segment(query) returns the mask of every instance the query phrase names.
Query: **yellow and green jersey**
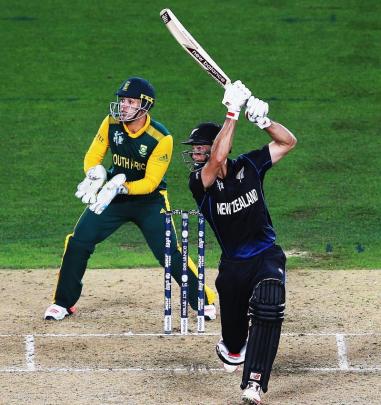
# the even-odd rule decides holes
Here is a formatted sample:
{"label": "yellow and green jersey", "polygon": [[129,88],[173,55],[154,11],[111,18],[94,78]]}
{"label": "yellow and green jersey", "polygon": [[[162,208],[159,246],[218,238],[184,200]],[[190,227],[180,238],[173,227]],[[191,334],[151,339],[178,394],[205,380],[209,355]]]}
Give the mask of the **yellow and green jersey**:
{"label": "yellow and green jersey", "polygon": [[122,173],[126,175],[126,185],[128,189],[129,195],[142,195],[149,194],[157,190],[166,190],[166,182],[165,175],[172,157],[173,145],[173,139],[168,130],[160,123],[151,119],[148,113],[145,125],[137,133],[131,133],[126,125],[109,115],[104,119],[85,157],[84,164],[84,168],[85,172],[96,165],[101,164],[109,148],[112,156],[112,166],[109,171],[112,176]]}
{"label": "yellow and green jersey", "polygon": [[[88,208],[84,211],[76,225],[74,232],[67,237],[54,302],[58,305],[69,308],[79,299],[82,289],[81,280],[86,268],[88,258],[98,244],[127,222],[134,222],[142,232],[150,249],[161,265],[164,265],[165,232],[163,210],[170,210],[166,187],[165,175],[171,160],[174,140],[167,129],[147,115],[145,125],[136,133],[131,133],[126,125],[108,116],[103,121],[85,157],[84,166],[85,173],[92,167],[102,163],[108,150],[111,152],[112,164],[108,176],[124,173],[127,180],[125,184],[129,193],[115,196],[111,203],[101,215],[96,215]],[[171,239],[171,257],[172,275],[180,286],[183,268],[182,256],[178,245],[174,224],[172,224]],[[189,291],[189,300],[193,309],[197,310],[198,285],[197,268],[192,260],[188,257]],[[205,285],[205,305],[215,302],[215,293]]]}

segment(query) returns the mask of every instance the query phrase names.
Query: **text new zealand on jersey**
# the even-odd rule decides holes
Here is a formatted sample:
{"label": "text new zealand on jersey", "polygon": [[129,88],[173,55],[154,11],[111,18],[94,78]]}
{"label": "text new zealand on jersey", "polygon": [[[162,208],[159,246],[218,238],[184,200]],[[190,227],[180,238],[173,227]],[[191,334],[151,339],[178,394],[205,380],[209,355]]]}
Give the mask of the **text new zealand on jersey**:
{"label": "text new zealand on jersey", "polygon": [[258,200],[258,196],[256,190],[252,188],[252,190],[230,202],[225,202],[217,203],[217,215],[230,215],[250,206],[254,204]]}

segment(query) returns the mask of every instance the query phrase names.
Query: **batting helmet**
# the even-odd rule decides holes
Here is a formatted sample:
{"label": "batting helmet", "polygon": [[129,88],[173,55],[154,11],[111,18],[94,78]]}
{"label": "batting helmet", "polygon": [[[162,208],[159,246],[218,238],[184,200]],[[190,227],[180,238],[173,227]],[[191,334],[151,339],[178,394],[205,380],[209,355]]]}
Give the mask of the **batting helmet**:
{"label": "batting helmet", "polygon": [[[194,146],[201,145],[207,145],[211,146],[213,144],[214,140],[221,129],[221,125],[210,122],[205,122],[207,123],[202,123],[192,130],[187,141],[183,141],[182,144]],[[202,152],[198,151],[196,155],[205,155],[205,161],[195,161],[193,157],[196,152],[192,149],[183,151],[182,155],[184,162],[192,172],[198,170],[203,167],[209,158],[210,154],[210,151],[206,152]]]}
{"label": "batting helmet", "polygon": [[187,141],[180,142],[183,144],[190,145],[212,145],[217,135],[221,129],[221,125],[210,122],[202,123],[192,130]]}

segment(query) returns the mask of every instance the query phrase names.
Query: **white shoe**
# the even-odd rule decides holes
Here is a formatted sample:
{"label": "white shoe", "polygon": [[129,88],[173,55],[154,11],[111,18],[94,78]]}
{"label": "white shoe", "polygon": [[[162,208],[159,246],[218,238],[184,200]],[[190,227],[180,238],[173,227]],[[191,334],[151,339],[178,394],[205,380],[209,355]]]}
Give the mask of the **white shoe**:
{"label": "white shoe", "polygon": [[247,388],[243,391],[242,398],[242,399],[245,403],[258,405],[261,404],[261,388],[259,384],[253,381],[249,381]]}
{"label": "white shoe", "polygon": [[239,366],[237,365],[232,365],[224,363],[223,364],[224,370],[228,373],[232,373],[238,370],[239,368]]}
{"label": "white shoe", "polygon": [[209,304],[211,305],[205,305],[204,308],[204,316],[206,321],[216,320],[216,308],[214,304]]}
{"label": "white shoe", "polygon": [[70,307],[72,308],[67,309],[61,306],[54,304],[53,304],[49,306],[45,312],[44,317],[45,320],[61,320],[75,312],[75,307]]}
{"label": "white shoe", "polygon": [[231,372],[235,371],[235,368],[233,371],[233,369],[229,367],[225,367],[225,365],[236,366],[236,370],[237,369],[239,365],[243,364],[245,360],[246,348],[246,344],[244,345],[239,353],[231,353],[226,346],[223,340],[224,339],[220,339],[216,346],[216,351],[218,356],[223,363],[226,371]]}

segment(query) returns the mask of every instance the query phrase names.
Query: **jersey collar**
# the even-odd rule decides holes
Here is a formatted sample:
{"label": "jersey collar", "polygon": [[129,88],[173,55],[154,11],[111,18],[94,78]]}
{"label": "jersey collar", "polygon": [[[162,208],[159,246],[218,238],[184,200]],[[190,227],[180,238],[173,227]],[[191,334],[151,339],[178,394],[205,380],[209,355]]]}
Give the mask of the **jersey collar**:
{"label": "jersey collar", "polygon": [[151,122],[151,118],[149,114],[147,112],[146,117],[146,121],[144,125],[140,130],[135,133],[131,133],[128,128],[126,124],[123,123],[123,125],[124,129],[131,138],[136,138],[143,134],[147,129],[149,126]]}

